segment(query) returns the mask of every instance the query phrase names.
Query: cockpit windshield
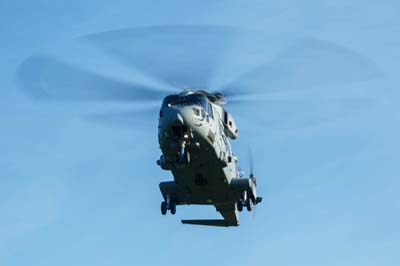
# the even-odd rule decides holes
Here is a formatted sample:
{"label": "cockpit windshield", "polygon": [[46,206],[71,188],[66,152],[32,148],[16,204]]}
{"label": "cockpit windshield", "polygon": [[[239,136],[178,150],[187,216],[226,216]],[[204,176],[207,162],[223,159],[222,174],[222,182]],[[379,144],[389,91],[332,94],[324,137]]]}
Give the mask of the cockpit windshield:
{"label": "cockpit windshield", "polygon": [[207,106],[208,102],[207,103],[207,98],[205,95],[199,94],[193,93],[195,94],[183,95],[170,95],[165,98],[163,102],[163,106],[170,105],[179,105],[183,106],[190,105],[198,105],[204,108],[204,110],[207,110]]}

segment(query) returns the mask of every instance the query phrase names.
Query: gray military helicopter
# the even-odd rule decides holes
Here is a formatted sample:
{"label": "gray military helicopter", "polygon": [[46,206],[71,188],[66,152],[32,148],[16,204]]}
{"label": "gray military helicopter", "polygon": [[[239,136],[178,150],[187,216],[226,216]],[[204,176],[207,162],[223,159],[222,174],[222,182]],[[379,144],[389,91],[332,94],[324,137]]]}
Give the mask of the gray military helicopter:
{"label": "gray military helicopter", "polygon": [[161,213],[165,215],[168,209],[171,214],[175,214],[177,205],[191,204],[214,205],[224,218],[219,220],[181,220],[185,224],[190,224],[220,226],[239,226],[238,211],[242,211],[245,205],[248,211],[253,211],[253,206],[261,202],[262,198],[256,195],[256,180],[252,172],[249,178],[243,178],[237,165],[238,159],[233,153],[228,139],[237,139],[238,131],[235,121],[222,105],[224,99],[222,93],[211,93],[204,90],[186,90],[178,94],[170,95],[164,98],[159,115],[158,137],[161,150],[163,154],[157,162],[163,170],[171,170],[175,181],[161,182],[159,186],[164,199],[161,204]]}
{"label": "gray military helicopter", "polygon": [[[177,205],[191,204],[214,205],[224,218],[220,220],[182,220],[187,224],[222,226],[239,226],[238,212],[245,207],[250,210],[263,199],[256,192],[256,180],[251,169],[249,178],[244,178],[238,168],[237,157],[233,154],[229,140],[238,138],[237,127],[233,118],[225,109],[225,96],[231,103],[248,101],[247,95],[267,94],[274,89],[295,90],[335,83],[352,82],[376,75],[379,71],[364,58],[348,49],[328,42],[310,38],[278,41],[258,34],[243,37],[242,32],[228,26],[206,25],[166,25],[138,27],[100,32],[80,37],[78,41],[102,51],[111,62],[99,60],[100,53],[91,54],[91,50],[80,51],[74,62],[51,55],[42,54],[30,56],[21,63],[16,72],[16,79],[21,89],[38,100],[56,100],[123,103],[133,107],[157,102],[157,108],[117,112],[117,116],[105,114],[96,115],[96,121],[108,121],[115,118],[137,122],[152,121],[156,119],[160,101],[164,98],[159,114],[158,137],[162,155],[158,161],[160,168],[172,171],[174,180],[159,183],[162,195],[161,212],[175,214]],[[264,112],[252,112],[249,122],[257,119],[259,126],[269,115],[276,118],[277,112],[265,110],[274,104],[264,105]],[[206,88],[212,91],[216,89],[221,93],[202,90],[192,90],[176,91],[186,87],[195,88]],[[149,78],[138,80],[132,76],[138,70]],[[212,84],[216,76],[229,77],[218,85]],[[83,67],[81,62],[95,59],[92,68]],[[297,110],[302,110],[314,106],[308,103]],[[281,110],[285,108],[285,102],[279,101],[278,105]],[[70,57],[74,52],[68,51],[64,57]],[[120,73],[129,74],[122,79]],[[289,101],[291,110],[294,104]],[[307,112],[315,115],[319,112]]]}
{"label": "gray military helicopter", "polygon": [[[162,155],[158,161],[159,166],[163,169],[171,171],[175,181],[161,182],[159,186],[164,199],[161,205],[161,212],[175,214],[177,205],[191,204],[214,205],[224,218],[220,220],[183,220],[182,223],[217,226],[239,226],[238,212],[245,207],[250,211],[263,199],[256,194],[256,180],[251,173],[249,178],[243,178],[237,165],[237,158],[233,153],[228,139],[237,139],[238,133],[234,119],[224,108],[225,96],[234,95],[233,91],[238,91],[233,85],[231,90],[222,87],[219,93],[214,93],[203,90],[185,90],[180,92],[175,88],[185,88],[184,84],[194,84],[194,87],[209,87],[205,81],[210,79],[212,67],[218,65],[218,61],[234,37],[234,33],[230,27],[218,26],[197,26],[167,26],[143,27],[92,34],[84,37],[84,41],[91,42],[124,63],[132,64],[149,74],[157,81],[162,80],[161,84],[147,84],[123,81],[106,75],[87,70],[79,65],[69,63],[52,56],[42,55],[34,55],[26,59],[17,70],[17,79],[21,88],[35,98],[47,100],[125,101],[143,103],[163,100],[159,116],[158,136]],[[158,114],[155,109],[146,109],[146,114]],[[130,118],[136,115],[129,113]]]}

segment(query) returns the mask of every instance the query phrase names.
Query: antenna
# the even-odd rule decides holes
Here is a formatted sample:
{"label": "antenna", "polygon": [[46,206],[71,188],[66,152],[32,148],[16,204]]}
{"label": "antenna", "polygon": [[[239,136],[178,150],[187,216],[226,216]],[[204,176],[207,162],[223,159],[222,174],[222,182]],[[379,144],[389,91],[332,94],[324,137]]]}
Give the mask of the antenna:
{"label": "antenna", "polygon": [[250,174],[249,178],[253,180],[254,184],[257,185],[256,182],[256,178],[254,176],[254,171],[253,173],[254,167],[254,165],[252,151],[250,147],[249,148],[249,160]]}

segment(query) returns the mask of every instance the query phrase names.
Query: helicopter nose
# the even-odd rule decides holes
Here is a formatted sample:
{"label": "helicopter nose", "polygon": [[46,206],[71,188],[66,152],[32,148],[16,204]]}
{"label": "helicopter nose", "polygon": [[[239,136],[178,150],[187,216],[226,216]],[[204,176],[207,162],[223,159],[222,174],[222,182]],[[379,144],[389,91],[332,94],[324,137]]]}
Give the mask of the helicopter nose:
{"label": "helicopter nose", "polygon": [[160,113],[160,126],[165,127],[169,127],[173,125],[183,125],[184,123],[184,119],[182,115],[177,108],[173,107],[169,107],[167,108],[163,108]]}
{"label": "helicopter nose", "polygon": [[161,146],[169,145],[171,138],[177,137],[179,139],[183,137],[185,132],[191,132],[191,137],[196,136],[202,138],[207,138],[208,131],[208,127],[204,127],[203,124],[204,116],[201,116],[201,112],[196,112],[198,107],[188,106],[169,106],[161,109],[158,130],[159,141]]}
{"label": "helicopter nose", "polygon": [[171,126],[183,125],[187,126],[189,128],[195,127],[194,114],[192,108],[188,107],[176,107],[173,106],[162,109],[160,114],[159,127],[167,130],[167,129],[173,127]]}
{"label": "helicopter nose", "polygon": [[189,126],[191,125],[191,121],[192,119],[193,113],[190,108],[186,107],[187,108],[181,108],[178,110],[177,111],[177,122],[178,120],[181,124]]}
{"label": "helicopter nose", "polygon": [[166,136],[170,134],[167,132],[169,132],[173,126],[180,126],[184,125],[184,119],[177,108],[176,108],[172,106],[170,107],[161,108],[159,120],[159,125],[158,127],[161,134]]}

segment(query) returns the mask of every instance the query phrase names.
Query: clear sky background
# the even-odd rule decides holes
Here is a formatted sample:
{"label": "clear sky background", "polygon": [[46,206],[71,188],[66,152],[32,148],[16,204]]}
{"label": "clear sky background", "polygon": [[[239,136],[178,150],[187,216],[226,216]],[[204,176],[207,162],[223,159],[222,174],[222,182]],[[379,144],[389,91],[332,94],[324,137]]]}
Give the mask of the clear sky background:
{"label": "clear sky background", "polygon": [[[400,79],[400,5],[398,1],[343,1],[129,1],[0,1],[0,266],[151,265],[351,265],[400,265],[400,221],[399,172],[400,124],[399,89]],[[17,68],[31,55],[49,55],[104,74],[129,80],[145,79],[144,75],[79,41],[79,37],[112,30],[154,25],[228,25],[237,32],[213,70],[212,89],[242,76],[237,88],[260,95],[252,103],[227,106],[237,120],[240,138],[232,144],[243,169],[248,172],[248,146],[252,147],[259,192],[265,198],[254,213],[241,212],[241,226],[237,228],[219,228],[181,225],[180,218],[218,218],[219,214],[211,206],[179,206],[175,216],[161,216],[159,207],[161,200],[158,183],[172,178],[171,174],[158,168],[155,162],[160,154],[157,139],[157,110],[120,118],[119,112],[137,108],[133,103],[95,103],[36,100],[18,85]],[[87,114],[118,114],[93,121]],[[189,55],[188,62],[199,60],[199,54]],[[163,64],[160,69],[171,70]]]}

